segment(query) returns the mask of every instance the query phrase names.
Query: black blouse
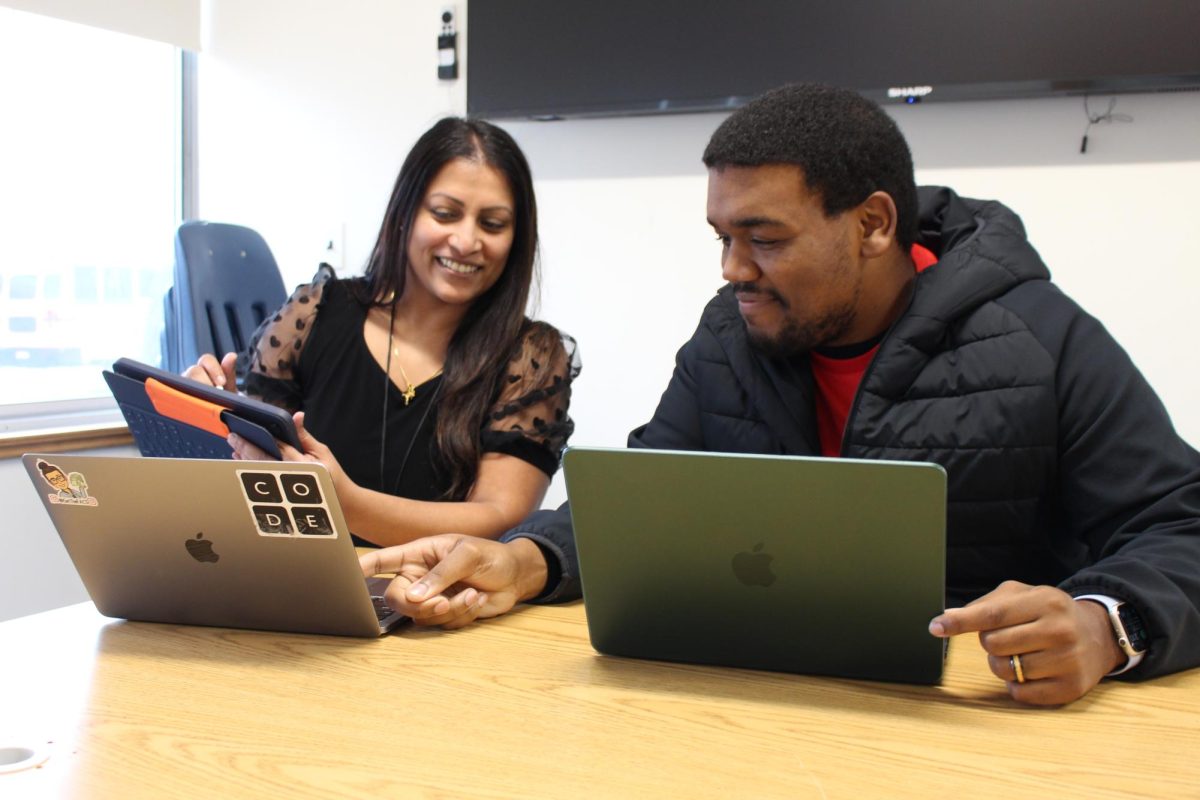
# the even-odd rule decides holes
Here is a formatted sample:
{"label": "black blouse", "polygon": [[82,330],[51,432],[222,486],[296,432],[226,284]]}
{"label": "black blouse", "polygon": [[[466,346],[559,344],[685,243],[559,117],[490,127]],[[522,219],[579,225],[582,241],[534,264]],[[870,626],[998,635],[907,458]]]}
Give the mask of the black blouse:
{"label": "black blouse", "polygon": [[[362,278],[339,280],[323,267],[312,283],[298,287],[282,308],[256,331],[246,356],[246,393],[291,411],[305,410],[307,428],[329,447],[350,479],[365,488],[419,500],[443,500],[452,478],[437,468],[434,456],[439,375],[415,387],[417,395],[406,405],[401,391],[369,352],[363,334],[368,307],[358,300],[350,285]],[[581,369],[574,340],[545,323],[526,321],[521,345],[496,393],[490,414],[480,433],[482,451],[509,454],[531,463],[552,477],[574,425],[567,413],[571,382]]]}

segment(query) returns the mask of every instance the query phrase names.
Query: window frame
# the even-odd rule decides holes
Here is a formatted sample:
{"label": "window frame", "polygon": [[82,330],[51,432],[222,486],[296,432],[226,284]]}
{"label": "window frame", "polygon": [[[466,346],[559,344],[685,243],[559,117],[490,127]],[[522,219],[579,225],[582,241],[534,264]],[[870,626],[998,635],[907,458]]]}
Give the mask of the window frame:
{"label": "window frame", "polygon": [[[112,396],[8,404],[0,404],[0,459],[37,449],[76,450],[133,443],[132,438]],[[177,53],[175,82],[179,100],[176,110],[176,168],[175,216],[177,223],[198,218],[197,119],[198,61],[196,52],[176,46]],[[98,277],[102,289],[103,276]]]}

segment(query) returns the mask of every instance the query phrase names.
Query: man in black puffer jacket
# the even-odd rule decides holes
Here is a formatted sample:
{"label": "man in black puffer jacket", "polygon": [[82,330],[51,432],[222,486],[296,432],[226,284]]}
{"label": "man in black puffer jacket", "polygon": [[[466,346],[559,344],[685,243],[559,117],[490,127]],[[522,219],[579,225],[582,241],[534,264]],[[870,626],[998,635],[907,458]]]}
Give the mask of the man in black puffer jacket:
{"label": "man in black puffer jacket", "polygon": [[[770,92],[732,114],[715,133],[703,157],[709,170],[708,219],[723,242],[722,267],[727,284],[708,305],[691,340],[679,352],[674,375],[651,421],[630,435],[630,447],[926,461],[942,464],[948,475],[947,589],[953,607],[930,623],[933,636],[978,631],[992,669],[1024,703],[1059,704],[1081,697],[1107,674],[1144,679],[1200,664],[1200,455],[1179,438],[1157,396],[1106,329],[1057,289],[1014,213],[998,203],[962,199],[947,188],[914,188],[909,150],[895,124],[875,105],[850,92],[816,86],[792,86]],[[569,514],[564,510],[538,513],[504,537],[508,546],[444,538],[445,561],[408,590],[412,601],[436,595],[459,579],[493,595],[520,582],[496,607],[443,611],[455,619],[501,613],[517,599],[560,600],[579,595]],[[1145,642],[1120,647],[1109,608],[1130,633],[1144,631]]]}

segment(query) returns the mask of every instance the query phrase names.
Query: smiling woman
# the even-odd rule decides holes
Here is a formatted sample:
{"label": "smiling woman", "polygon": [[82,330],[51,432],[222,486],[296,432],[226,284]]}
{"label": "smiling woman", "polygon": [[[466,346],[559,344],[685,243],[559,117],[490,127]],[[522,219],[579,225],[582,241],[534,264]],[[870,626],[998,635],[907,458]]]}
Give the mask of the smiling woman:
{"label": "smiling woman", "polygon": [[428,188],[425,200],[412,224],[412,233],[409,239],[411,287],[402,300],[407,303],[429,303],[465,307],[495,284],[504,270],[506,258],[514,239],[512,194],[503,175],[491,166],[476,160],[456,158],[444,166]]}
{"label": "smiling woman", "polygon": [[[537,219],[531,176],[523,155],[507,133],[485,122],[450,118],[439,122],[416,143],[402,166],[364,277],[342,281],[326,266],[257,331],[244,360],[246,392],[298,413],[305,452],[284,448],[285,457],[321,461],[329,467],[351,530],[365,541],[386,546],[447,530],[495,538],[539,506],[574,424],[567,414],[571,381],[580,370],[573,340],[548,325],[524,317],[536,269]],[[233,389],[235,358],[231,353],[220,363],[206,355],[188,374]],[[251,445],[233,442],[241,457],[259,457]]]}

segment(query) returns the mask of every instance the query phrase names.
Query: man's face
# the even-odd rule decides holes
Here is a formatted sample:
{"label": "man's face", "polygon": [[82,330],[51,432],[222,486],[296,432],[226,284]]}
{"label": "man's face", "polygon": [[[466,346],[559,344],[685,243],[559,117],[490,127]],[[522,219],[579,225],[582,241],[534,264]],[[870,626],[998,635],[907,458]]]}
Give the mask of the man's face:
{"label": "man's face", "polygon": [[824,345],[852,344],[844,338],[853,328],[862,291],[862,274],[855,217],[850,211],[829,218],[825,215],[820,198],[807,188],[801,168],[788,164],[771,164],[755,167],[728,166],[709,170],[707,217],[722,243],[722,276],[733,285],[752,345],[772,355],[788,356]]}

